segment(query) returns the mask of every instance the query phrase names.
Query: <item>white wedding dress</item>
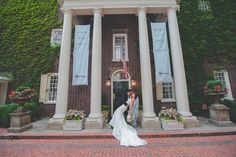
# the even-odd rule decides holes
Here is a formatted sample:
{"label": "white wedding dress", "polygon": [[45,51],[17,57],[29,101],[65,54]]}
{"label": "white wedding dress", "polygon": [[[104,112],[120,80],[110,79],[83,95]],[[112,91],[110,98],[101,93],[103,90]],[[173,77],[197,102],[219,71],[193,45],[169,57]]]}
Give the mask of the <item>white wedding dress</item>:
{"label": "white wedding dress", "polygon": [[120,145],[127,146],[140,146],[145,145],[148,143],[144,140],[140,139],[137,135],[137,131],[131,126],[127,124],[124,118],[124,113],[127,109],[128,105],[126,107],[124,104],[115,110],[115,111],[111,120],[109,124],[110,125],[113,127],[113,131],[112,133],[115,138],[120,141]]}

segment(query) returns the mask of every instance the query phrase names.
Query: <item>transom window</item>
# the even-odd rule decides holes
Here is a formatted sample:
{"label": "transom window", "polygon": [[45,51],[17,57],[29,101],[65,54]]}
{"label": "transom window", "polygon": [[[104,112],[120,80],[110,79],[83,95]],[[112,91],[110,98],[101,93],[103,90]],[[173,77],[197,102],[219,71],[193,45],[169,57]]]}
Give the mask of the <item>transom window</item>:
{"label": "transom window", "polygon": [[199,0],[198,4],[198,8],[202,11],[208,11],[210,9],[209,2],[208,0]]}
{"label": "transom window", "polygon": [[113,34],[113,61],[121,61],[123,60],[128,61],[128,53],[127,38],[127,34],[124,34],[121,33],[117,34]]}
{"label": "transom window", "polygon": [[227,89],[227,95],[226,93],[225,98],[229,99],[233,99],[231,87],[229,79],[228,72],[227,70],[220,70],[212,72],[214,73],[214,77],[215,79],[220,81],[224,84]]}

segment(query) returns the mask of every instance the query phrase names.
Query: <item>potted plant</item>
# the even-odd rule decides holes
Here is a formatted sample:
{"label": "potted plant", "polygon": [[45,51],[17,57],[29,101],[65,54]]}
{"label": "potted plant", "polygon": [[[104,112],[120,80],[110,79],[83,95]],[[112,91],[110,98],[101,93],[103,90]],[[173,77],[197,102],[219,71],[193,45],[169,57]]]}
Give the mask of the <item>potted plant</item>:
{"label": "potted plant", "polygon": [[84,120],[86,115],[85,115],[84,111],[72,110],[71,108],[67,113],[65,117],[63,128],[63,130],[82,130],[84,127]]}
{"label": "potted plant", "polygon": [[211,103],[215,103],[219,101],[220,99],[224,97],[225,94],[227,94],[227,89],[221,81],[217,80],[208,80],[205,86],[204,87],[204,94],[210,99]]}
{"label": "potted plant", "polygon": [[10,101],[13,102],[20,104],[22,104],[28,102],[32,99],[33,96],[35,96],[35,90],[29,86],[27,85],[21,85],[23,86],[18,86],[20,87],[16,88],[16,90],[12,90],[8,96]]}
{"label": "potted plant", "polygon": [[167,109],[164,107],[163,107],[159,114],[159,118],[161,119],[162,128],[165,130],[182,130],[184,129],[183,120],[183,119],[180,113],[178,113],[176,109],[173,108]]}

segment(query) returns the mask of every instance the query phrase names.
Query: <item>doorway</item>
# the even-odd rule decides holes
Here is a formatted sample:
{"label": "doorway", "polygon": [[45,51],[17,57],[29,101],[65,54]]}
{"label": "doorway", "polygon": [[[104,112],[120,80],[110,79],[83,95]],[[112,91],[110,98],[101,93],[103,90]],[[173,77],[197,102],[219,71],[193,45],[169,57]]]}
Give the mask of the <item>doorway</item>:
{"label": "doorway", "polygon": [[114,111],[120,106],[127,100],[127,91],[130,87],[130,76],[128,73],[128,78],[125,78],[125,77],[124,73],[122,69],[121,69],[114,72],[111,78],[112,85],[111,92],[112,92],[111,95],[111,115],[113,115]]}

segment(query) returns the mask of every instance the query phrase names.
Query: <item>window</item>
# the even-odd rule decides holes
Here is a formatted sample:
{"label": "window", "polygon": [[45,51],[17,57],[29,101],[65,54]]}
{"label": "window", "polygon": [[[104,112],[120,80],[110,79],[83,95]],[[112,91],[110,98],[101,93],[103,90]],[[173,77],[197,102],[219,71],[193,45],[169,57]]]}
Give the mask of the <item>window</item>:
{"label": "window", "polygon": [[62,29],[52,29],[51,36],[51,42],[50,40],[51,45],[61,45],[62,35]]}
{"label": "window", "polygon": [[127,38],[127,34],[113,34],[113,61],[120,61],[124,59],[126,60],[124,61],[128,61],[128,53]]}
{"label": "window", "polygon": [[161,102],[175,102],[175,93],[173,80],[170,82],[166,82],[158,83],[156,86],[156,88],[157,100],[161,100]]}
{"label": "window", "polygon": [[214,71],[213,74],[214,72],[214,77],[216,80],[220,80],[225,86],[227,88],[227,92],[228,92],[225,96],[225,98],[229,99],[233,99],[231,88],[229,79],[228,72],[225,70],[220,70],[218,71]]}
{"label": "window", "polygon": [[49,73],[47,74],[41,75],[40,92],[40,97],[39,101],[45,103],[56,103],[57,90],[58,80],[58,74],[56,73]]}
{"label": "window", "polygon": [[204,11],[209,11],[210,7],[209,6],[209,1],[205,0],[199,0],[198,5],[199,10]]}
{"label": "window", "polygon": [[163,99],[173,99],[174,97],[173,93],[172,82],[166,82],[162,83],[163,97]]}
{"label": "window", "polygon": [[49,79],[48,82],[48,87],[46,91],[48,93],[46,94],[48,98],[46,99],[49,101],[56,101],[57,89],[58,80],[58,76],[56,75],[51,75],[47,78]]}

